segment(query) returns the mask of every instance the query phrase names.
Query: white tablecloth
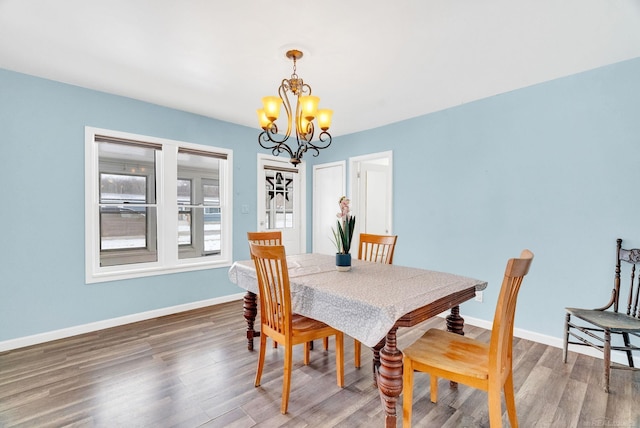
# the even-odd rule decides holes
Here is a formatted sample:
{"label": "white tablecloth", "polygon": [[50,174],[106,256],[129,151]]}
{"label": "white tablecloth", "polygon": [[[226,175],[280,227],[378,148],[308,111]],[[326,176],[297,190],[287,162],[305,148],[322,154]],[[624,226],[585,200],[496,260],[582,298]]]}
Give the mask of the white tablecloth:
{"label": "white tablecloth", "polygon": [[[483,281],[447,273],[407,267],[368,262],[352,259],[352,270],[345,272],[338,272],[335,267],[335,256],[315,254],[287,255],[292,299],[292,307],[295,312],[324,322],[365,344],[370,347],[377,345],[385,336],[399,318],[408,313],[438,299],[459,291],[474,287],[479,290],[486,288],[487,283]],[[246,290],[258,294],[257,280],[253,260],[234,262],[229,271],[229,277],[231,281]]]}

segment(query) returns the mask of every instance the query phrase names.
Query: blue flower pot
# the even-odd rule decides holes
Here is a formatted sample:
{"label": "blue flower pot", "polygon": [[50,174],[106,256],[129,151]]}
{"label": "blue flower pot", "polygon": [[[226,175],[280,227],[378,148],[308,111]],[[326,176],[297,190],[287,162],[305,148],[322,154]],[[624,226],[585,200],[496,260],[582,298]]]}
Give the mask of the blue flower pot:
{"label": "blue flower pot", "polygon": [[336,253],[336,269],[339,271],[349,271],[351,268],[351,255],[350,253],[344,254],[340,253]]}

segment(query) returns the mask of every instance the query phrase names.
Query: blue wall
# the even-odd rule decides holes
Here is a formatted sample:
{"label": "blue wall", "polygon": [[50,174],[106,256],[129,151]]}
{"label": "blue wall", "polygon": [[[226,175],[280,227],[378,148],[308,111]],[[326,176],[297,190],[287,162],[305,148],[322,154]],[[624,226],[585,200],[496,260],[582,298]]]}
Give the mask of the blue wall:
{"label": "blue wall", "polygon": [[[361,133],[335,138],[331,148],[308,160],[309,192],[312,165],[375,152],[394,150],[394,231],[399,237],[394,263],[454,272],[490,281],[483,303],[466,302],[462,314],[490,320],[506,260],[528,246],[537,256],[520,295],[516,327],[557,337],[561,335],[564,305],[598,306],[607,299],[612,278],[615,238],[627,238],[632,245],[640,246],[640,201],[634,188],[640,173],[640,58],[602,68]],[[234,258],[248,258],[244,233],[256,226],[256,130],[112,95],[0,70],[0,187],[2,238],[0,246],[0,341],[7,340],[146,311],[238,293],[240,289],[229,283],[226,268],[88,285],[84,283],[84,126],[90,126],[234,149],[234,207],[250,206],[249,215],[234,209]]]}
{"label": "blue wall", "polygon": [[471,300],[461,309],[462,314],[491,321],[507,258],[518,256],[523,247],[536,253],[533,265],[521,291],[515,327],[561,338],[566,306],[598,307],[608,302],[614,273],[615,238],[623,238],[627,244],[640,247],[640,102],[640,58],[624,62],[493,97],[417,118],[340,138],[316,163],[327,162],[392,149],[394,164],[393,231],[399,236],[393,263],[453,272],[489,281],[483,304]]}
{"label": "blue wall", "polygon": [[[226,268],[87,285],[84,279],[84,138],[85,126],[90,126],[234,149],[234,205],[256,206],[256,130],[192,114],[8,71],[0,69],[0,183],[0,220],[2,235],[0,246],[0,341],[21,337],[152,310],[238,293],[243,291],[229,282]],[[248,258],[244,231],[254,228],[256,223],[255,215],[240,214],[240,210],[234,210],[235,243],[234,258]]]}

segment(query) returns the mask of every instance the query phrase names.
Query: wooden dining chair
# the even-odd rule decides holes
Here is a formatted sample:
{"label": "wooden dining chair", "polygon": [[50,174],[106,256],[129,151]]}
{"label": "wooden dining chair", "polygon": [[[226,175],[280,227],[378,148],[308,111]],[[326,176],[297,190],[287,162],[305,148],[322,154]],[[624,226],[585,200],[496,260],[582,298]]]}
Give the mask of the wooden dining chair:
{"label": "wooden dining chair", "polygon": [[[639,306],[640,292],[640,249],[622,249],[622,239],[617,239],[614,282],[610,300],[605,306],[596,309],[566,308],[564,333],[563,362],[567,363],[568,345],[590,346],[603,352],[604,368],[604,392],[609,392],[611,368],[633,370],[637,370],[634,365],[633,352],[640,351],[640,347],[631,343],[631,337],[640,338],[640,310]],[[626,352],[628,366],[611,363],[611,350]],[[622,336],[622,343],[613,345],[611,339],[613,335]],[[626,296],[626,300],[620,301],[621,296]],[[572,316],[578,319],[571,320]],[[626,278],[623,282],[622,277]]]}
{"label": "wooden dining chair", "polygon": [[248,232],[247,233],[247,238],[249,242],[262,245],[282,245],[282,234],[280,230],[274,231]]}
{"label": "wooden dining chair", "polygon": [[[275,231],[248,232],[247,231],[247,236],[249,243],[253,243],[261,245],[282,245],[282,234],[280,230]],[[325,352],[328,349],[328,337],[323,342]],[[277,342],[274,341],[273,346],[275,348],[277,348]],[[313,349],[313,341],[310,344],[310,349]]]}
{"label": "wooden dining chair", "polygon": [[361,233],[359,238],[358,255],[358,259],[362,260],[388,264],[392,264],[393,260],[394,252],[397,239],[397,235],[380,235]]}
{"label": "wooden dining chair", "polygon": [[255,387],[260,386],[261,376],[263,371],[266,348],[266,338],[269,337],[284,347],[284,375],[282,391],[281,414],[287,413],[291,378],[293,345],[304,344],[304,364],[309,365],[309,342],[318,339],[335,336],[336,346],[336,371],[337,383],[339,387],[344,387],[344,348],[343,333],[317,320],[292,313],[289,277],[285,251],[284,247],[279,245],[261,245],[250,243],[250,250],[256,269],[260,296],[261,326],[259,360],[255,380]]}
{"label": "wooden dining chair", "polygon": [[[359,237],[358,255],[358,259],[368,261],[386,264],[392,264],[395,247],[397,239],[397,235],[381,235],[361,233]],[[358,340],[354,339],[354,353],[355,367],[359,368],[361,365],[361,344]]]}
{"label": "wooden dining chair", "polygon": [[523,278],[528,272],[534,255],[528,250],[523,250],[519,258],[508,260],[494,316],[490,342],[486,343],[454,333],[437,329],[430,329],[424,335],[403,351],[403,427],[411,427],[414,370],[429,373],[431,386],[430,397],[432,402],[437,403],[438,379],[440,377],[486,391],[488,395],[489,419],[491,428],[502,427],[501,391],[504,391],[508,416],[512,428],[518,427],[515,404],[512,369],[512,352],[513,326],[517,297]]}
{"label": "wooden dining chair", "polygon": [[[280,230],[276,230],[274,231],[267,231],[251,232],[247,232],[247,238],[249,243],[253,243],[261,245],[282,245],[282,234]],[[273,341],[273,347],[277,349],[277,342]],[[253,256],[250,257],[253,258]]]}

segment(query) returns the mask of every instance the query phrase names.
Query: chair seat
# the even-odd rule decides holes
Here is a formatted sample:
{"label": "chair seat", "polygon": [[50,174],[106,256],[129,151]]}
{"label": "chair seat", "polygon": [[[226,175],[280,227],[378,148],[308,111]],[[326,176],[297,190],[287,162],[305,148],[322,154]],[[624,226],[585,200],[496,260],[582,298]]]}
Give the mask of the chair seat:
{"label": "chair seat", "polygon": [[623,313],[619,313],[611,311],[592,310],[588,309],[574,308],[565,308],[568,313],[603,329],[608,329],[614,332],[636,332],[640,327],[640,319],[632,317]]}
{"label": "chair seat", "polygon": [[479,379],[488,379],[489,344],[457,334],[437,329],[430,329],[419,339],[403,351],[404,355],[412,360],[417,364],[427,365],[448,372],[452,372]]}
{"label": "chair seat", "polygon": [[292,314],[292,328],[296,333],[303,332],[325,328],[330,328],[328,325],[320,321],[297,314]]}

